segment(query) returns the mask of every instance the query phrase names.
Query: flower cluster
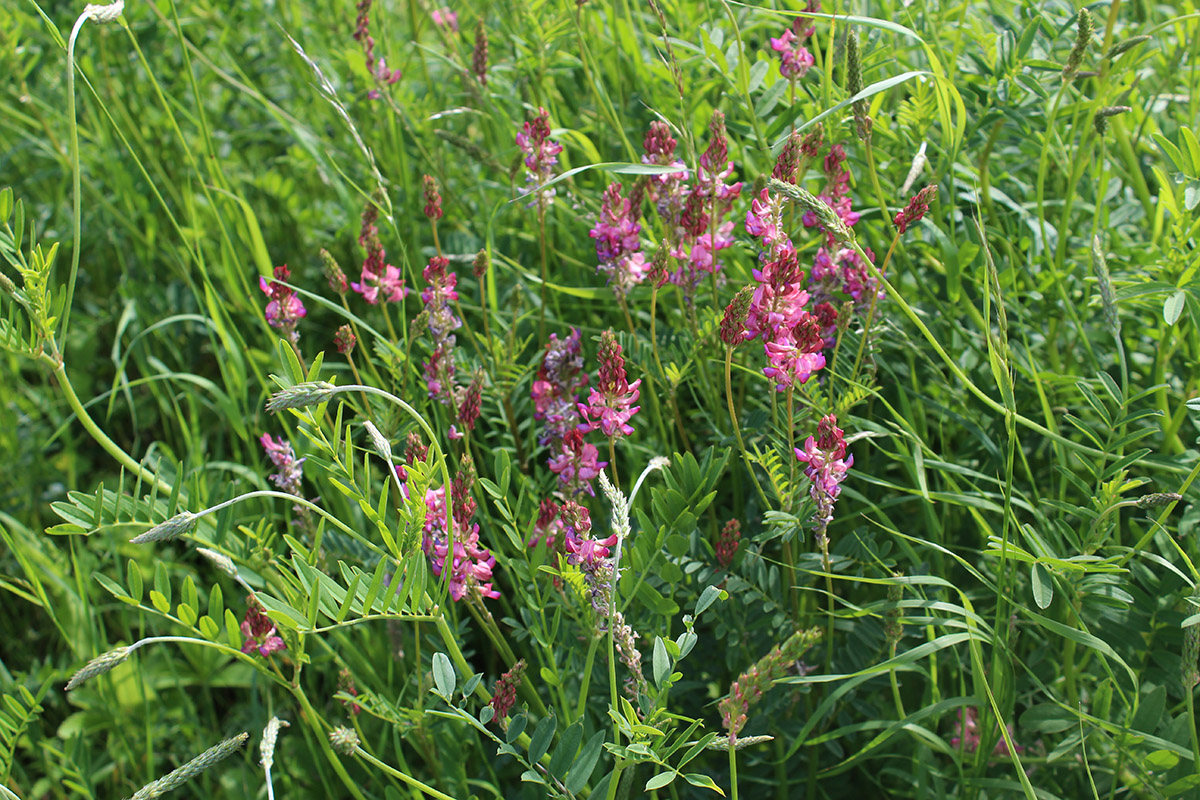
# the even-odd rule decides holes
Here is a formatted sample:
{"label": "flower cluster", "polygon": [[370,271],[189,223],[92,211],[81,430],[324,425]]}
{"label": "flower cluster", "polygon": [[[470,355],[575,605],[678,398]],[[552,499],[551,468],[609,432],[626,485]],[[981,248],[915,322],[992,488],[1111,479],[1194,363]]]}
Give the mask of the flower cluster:
{"label": "flower cluster", "polygon": [[438,27],[458,33],[459,28],[457,12],[453,11],[448,6],[444,6],[431,12],[431,16],[432,20]]}
{"label": "flower cluster", "polygon": [[526,666],[525,660],[521,659],[498,679],[493,689],[493,697],[490,703],[493,713],[493,720],[503,720],[509,713],[515,704],[517,690],[522,681]]}
{"label": "flower cluster", "polygon": [[493,588],[492,581],[495,557],[479,543],[479,525],[473,521],[477,506],[470,493],[475,478],[474,469],[468,457],[464,456],[463,463],[450,486],[454,531],[448,533],[446,521],[446,486],[427,490],[425,499],[427,510],[423,547],[435,576],[440,577],[444,574],[452,545],[453,549],[449,581],[451,598],[456,602],[462,600],[469,591],[478,591],[483,598],[497,598],[501,595]]}
{"label": "flower cluster", "polygon": [[847,456],[843,430],[837,427],[837,417],[831,414],[822,418],[818,424],[817,437],[809,436],[803,446],[794,450],[797,459],[806,463],[805,473],[811,482],[810,495],[817,506],[813,520],[817,541],[824,542],[828,525],[832,521],[834,506],[841,490],[840,486],[853,462],[853,455]]}
{"label": "flower cluster", "polygon": [[[516,143],[525,156],[524,161],[528,172],[525,193],[530,192],[549,181],[553,175],[554,167],[558,161],[557,157],[563,148],[558,142],[550,139],[549,113],[543,108],[539,108],[537,116],[532,120],[525,122],[521,131],[516,136]],[[535,201],[542,208],[551,203],[556,191],[551,187],[538,191]]]}
{"label": "flower cluster", "polygon": [[613,566],[609,557],[611,548],[618,542],[615,532],[605,539],[591,539],[591,522],[587,509],[569,500],[561,509],[560,516],[566,532],[565,545],[568,563],[578,566],[588,587],[593,610],[600,620],[607,620],[610,612],[612,584],[614,576]]}
{"label": "flower cluster", "polygon": [[[377,59],[374,51],[375,41],[370,34],[370,10],[374,0],[360,0],[356,5],[357,13],[356,26],[353,38],[360,43],[363,50],[367,69],[378,86],[391,85],[399,81],[402,76],[400,70],[389,70],[385,60],[381,55]],[[369,92],[368,97],[372,99],[379,99],[382,95],[377,87]]]}
{"label": "flower cluster", "polygon": [[[791,27],[778,38],[772,37],[769,42],[772,49],[780,54],[781,61],[780,70],[783,76],[793,81],[803,77],[815,62],[813,55],[804,45],[805,41],[814,34],[815,28],[806,25],[805,17],[796,17]],[[810,0],[805,11],[815,11],[820,9],[820,0]]]}
{"label": "flower cluster", "polygon": [[567,432],[558,443],[558,452],[549,458],[549,467],[558,477],[562,494],[567,497],[574,497],[582,493],[594,496],[595,492],[592,483],[608,463],[598,461],[599,453],[595,445],[583,441],[583,431],[577,428]]}
{"label": "flower cluster", "polygon": [[[951,746],[956,748],[962,747],[967,753],[973,753],[977,751],[981,742],[981,735],[978,722],[978,709],[973,706],[969,706],[959,710],[954,728],[954,734],[950,741]],[[992,756],[1008,756],[1010,752],[1008,745],[1004,738],[1000,737],[997,741],[992,752]],[[1012,723],[1005,725],[1010,738],[1015,735]],[[1017,744],[1016,749],[1018,753],[1024,752],[1025,747]]]}
{"label": "flower cluster", "polygon": [[461,321],[453,312],[450,304],[458,300],[457,277],[454,272],[447,272],[448,260],[440,256],[433,256],[421,274],[427,285],[420,295],[425,309],[428,329],[434,345],[434,351],[424,367],[429,396],[438,398],[442,403],[457,408],[459,403],[453,380],[454,373],[453,354],[455,339],[453,332],[462,325]]}
{"label": "flower cluster", "polygon": [[914,196],[910,200],[906,207],[897,213],[893,221],[898,228],[900,234],[905,233],[908,226],[920,221],[929,210],[929,203],[936,197],[937,187],[934,183],[924,187]]}
{"label": "flower cluster", "polygon": [[[861,215],[853,210],[849,194],[850,173],[845,166],[847,156],[841,144],[833,144],[823,163],[827,181],[824,191],[818,197],[833,210],[848,228],[857,223]],[[820,224],[817,216],[811,209],[803,214],[802,221],[806,227],[815,227]],[[831,247],[834,241],[832,232],[826,231],[828,243]]]}
{"label": "flower cluster", "polygon": [[541,501],[537,518],[534,524],[534,532],[528,543],[529,548],[535,548],[544,540],[548,552],[556,552],[561,549],[564,539],[563,535],[565,531],[560,515],[561,506],[554,499],[546,498]]}
{"label": "flower cluster", "polygon": [[270,299],[265,308],[265,318],[270,326],[281,331],[286,338],[294,344],[300,339],[297,329],[298,321],[306,316],[306,309],[294,290],[282,283],[290,279],[290,270],[285,264],[274,268],[274,279],[270,282],[260,276],[259,287]]}
{"label": "flower cluster", "polygon": [[609,282],[616,294],[621,297],[625,296],[633,286],[642,282],[648,272],[639,236],[642,227],[637,220],[637,214],[630,200],[621,196],[622,185],[615,181],[604,192],[599,220],[588,235],[596,241],[596,249],[599,262],[599,271],[609,276]]}
{"label": "flower cluster", "polygon": [[715,549],[719,568],[726,571],[732,564],[740,543],[741,531],[740,522],[736,519],[729,519],[723,527],[718,538]]}
{"label": "flower cluster", "polygon": [[783,230],[781,198],[765,189],[752,203],[746,218],[746,230],[762,242],[761,266],[751,271],[757,282],[745,322],[746,338],[751,339],[761,336],[768,364],[762,372],[775,380],[778,392],[804,383],[818,370],[825,366],[823,326],[808,308],[810,294],[804,287],[805,276],[792,243]]}
{"label": "flower cluster", "polygon": [[302,477],[302,466],[305,460],[304,458],[297,459],[291,444],[283,438],[277,440],[268,434],[263,434],[259,440],[271,461],[279,471],[275,474],[270,476],[271,481],[282,491],[299,496]]}
{"label": "flower cluster", "polygon": [[400,271],[397,267],[386,263],[386,253],[380,241],[375,223],[378,217],[378,211],[373,200],[364,208],[358,243],[367,252],[362,265],[360,282],[351,284],[351,288],[362,295],[369,304],[377,304],[381,302],[397,302],[403,299],[407,293]]}
{"label": "flower cluster", "polygon": [[621,345],[617,342],[612,330],[607,330],[602,335],[598,357],[600,364],[598,374],[597,387],[592,389],[587,404],[578,404],[578,410],[584,421],[579,427],[580,432],[586,433],[599,429],[608,437],[632,434],[634,429],[627,422],[641,407],[631,405],[638,400],[641,378],[631,384],[627,381]]}
{"label": "flower cluster", "polygon": [[580,331],[574,327],[566,338],[561,339],[555,334],[551,334],[536,377],[532,384],[531,395],[534,402],[534,418],[543,423],[543,431],[539,438],[539,444],[550,444],[552,447],[579,424],[580,418],[577,407],[578,393],[589,383],[589,375],[583,368],[582,348]]}
{"label": "flower cluster", "polygon": [[242,634],[245,639],[240,650],[247,655],[256,651],[265,658],[273,652],[286,649],[286,645],[281,637],[277,633],[275,625],[271,621],[255,596],[251,595],[247,598],[248,603],[246,615],[240,626]]}
{"label": "flower cluster", "polygon": [[486,86],[487,82],[488,50],[488,39],[482,16],[480,17],[477,24],[475,40],[472,53],[472,71],[480,84]]}
{"label": "flower cluster", "polygon": [[425,203],[423,210],[424,215],[433,222],[443,217],[442,200],[436,180],[431,175],[422,175],[424,201]]}
{"label": "flower cluster", "polygon": [[645,153],[642,157],[642,162],[649,165],[678,167],[680,171],[648,175],[647,194],[659,214],[672,230],[677,226],[682,213],[684,181],[687,173],[684,162],[674,157],[677,141],[670,135],[670,129],[666,123],[659,121],[653,121],[643,139],[643,145]]}
{"label": "flower cluster", "polygon": [[[643,141],[643,163],[681,168],[678,172],[648,176],[646,191],[670,234],[670,255],[680,263],[670,275],[670,280],[682,288],[689,302],[704,275],[717,273],[722,268],[716,253],[733,245],[733,221],[724,221],[741,192],[742,182],[727,183],[735,167],[728,157],[728,142],[723,114],[715,109],[710,124],[710,142],[699,160],[699,168],[691,185],[684,182],[691,177],[681,161],[674,157],[676,142],[665,123],[653,122]],[[632,214],[635,219],[639,210],[635,207]]]}
{"label": "flower cluster", "polygon": [[748,709],[758,702],[774,681],[787,675],[793,666],[820,637],[819,628],[806,631],[798,631],[781,644],[777,645],[732,684],[728,695],[717,704],[722,716],[722,723],[729,733],[729,739],[732,744],[748,721]]}

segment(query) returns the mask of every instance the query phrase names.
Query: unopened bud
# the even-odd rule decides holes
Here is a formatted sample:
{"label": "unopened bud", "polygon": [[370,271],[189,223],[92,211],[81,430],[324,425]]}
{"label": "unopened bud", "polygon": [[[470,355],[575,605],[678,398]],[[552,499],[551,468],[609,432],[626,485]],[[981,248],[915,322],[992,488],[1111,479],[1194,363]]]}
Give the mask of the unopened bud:
{"label": "unopened bud", "polygon": [[334,750],[342,755],[349,756],[354,754],[355,750],[359,747],[360,741],[355,731],[345,727],[338,727],[329,733],[329,740]]}
{"label": "unopened bud", "polygon": [[130,540],[131,543],[138,544],[175,539],[188,533],[195,527],[198,517],[187,511],[183,511],[158,525]]}
{"label": "unopened bud", "polygon": [[1163,507],[1172,503],[1178,502],[1182,499],[1182,495],[1172,492],[1166,492],[1164,493],[1152,493],[1144,495],[1138,498],[1136,502],[1136,507],[1143,510]]}

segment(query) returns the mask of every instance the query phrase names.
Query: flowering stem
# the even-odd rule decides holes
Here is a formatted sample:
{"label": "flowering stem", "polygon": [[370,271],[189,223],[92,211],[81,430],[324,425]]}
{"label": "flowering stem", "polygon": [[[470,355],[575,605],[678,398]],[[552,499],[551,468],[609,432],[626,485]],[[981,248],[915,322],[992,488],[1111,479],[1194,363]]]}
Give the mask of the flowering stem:
{"label": "flowering stem", "polygon": [[45,356],[54,366],[54,375],[68,403],[85,429],[100,446],[119,463],[142,479],[154,485],[159,491],[169,495],[173,490],[171,485],[159,479],[156,475],[136,461],[103,432],[87,412],[75,392],[65,370],[65,365],[51,338],[50,344],[51,352],[58,357]]}
{"label": "flowering stem", "polygon": [[[853,366],[851,372],[850,384],[853,384],[857,379],[859,370],[864,356],[866,343],[868,341],[878,299],[878,290],[873,290],[870,304]],[[891,243],[883,261],[878,271],[880,278],[886,273],[886,268],[897,245],[901,234],[897,231]],[[866,260],[864,256],[860,254],[860,258]]]}
{"label": "flowering stem", "polygon": [[738,800],[737,756],[736,755],[737,751],[733,741],[730,741],[728,749],[728,755],[730,770],[730,796],[731,800]]}
{"label": "flowering stem", "polygon": [[671,406],[680,440],[680,444],[685,452],[691,449],[689,442],[674,395],[674,388],[670,386],[661,361],[656,333],[656,308],[657,296],[659,287],[655,285],[652,289],[650,315],[650,334],[653,355],[658,372],[664,383],[668,385],[668,401]]}
{"label": "flowering stem", "polygon": [[575,719],[582,719],[586,709],[592,672],[596,654],[601,637],[593,636],[591,640],[585,660],[585,664],[580,687],[580,691]]}
{"label": "flowering stem", "polygon": [[827,613],[825,670],[827,675],[831,670],[833,651],[833,642],[835,611],[830,559],[829,552],[829,541],[827,533],[822,530],[821,535],[822,558],[828,601]]}
{"label": "flowering stem", "polygon": [[612,473],[614,486],[619,486],[619,480],[615,456],[615,436],[609,438],[610,466]]}
{"label": "flowering stem", "polygon": [[[793,412],[794,394],[794,386],[789,385],[786,394],[786,411],[788,436],[789,470],[788,493],[784,500],[785,510],[791,510],[795,493],[796,467],[798,460],[794,457],[795,447],[795,425]],[[795,562],[790,539],[785,538],[783,542],[783,555],[788,583],[787,591],[794,615],[799,621],[799,598],[795,570]]]}
{"label": "flowering stem", "polygon": [[547,298],[546,288],[548,273],[545,234],[545,219],[546,211],[544,201],[539,199],[538,214],[541,277],[539,315],[539,341],[545,341],[545,310]]}
{"label": "flowering stem", "polygon": [[754,471],[743,439],[734,405],[731,383],[731,374],[732,348],[726,347],[725,370],[725,383],[728,409],[733,429],[743,461],[756,489],[764,510],[769,508],[770,504],[760,483]]}
{"label": "flowering stem", "polygon": [[354,750],[354,754],[385,772],[397,778],[403,782],[429,796],[443,800],[456,800],[452,796],[445,794],[389,765],[372,755],[359,746]]}
{"label": "flowering stem", "polygon": [[[889,677],[893,698],[897,713],[897,719],[903,719],[907,716],[902,701],[899,690],[895,665],[889,669]],[[893,660],[896,656],[897,644],[893,641],[890,646],[889,660]]]}
{"label": "flowering stem", "polygon": [[1187,686],[1185,691],[1189,723],[1189,728],[1194,761],[1193,765],[1200,765],[1200,736],[1198,736],[1194,697],[1195,686]]}

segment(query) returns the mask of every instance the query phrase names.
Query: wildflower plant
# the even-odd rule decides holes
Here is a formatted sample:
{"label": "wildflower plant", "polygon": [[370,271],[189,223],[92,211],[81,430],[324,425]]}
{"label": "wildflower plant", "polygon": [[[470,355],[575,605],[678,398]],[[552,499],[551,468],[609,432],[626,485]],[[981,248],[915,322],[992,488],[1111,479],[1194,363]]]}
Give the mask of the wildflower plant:
{"label": "wildflower plant", "polygon": [[9,153],[0,194],[0,553],[0,629],[11,642],[0,678],[0,794],[43,797],[255,794],[522,798],[772,796],[1176,796],[1193,789],[1200,756],[1193,691],[1200,681],[1196,530],[1196,226],[1200,165],[1188,74],[1196,15],[1162,6],[1018,9],[1010,0],[875,19],[813,1],[778,8],[738,3],[362,3],[226,5],[221,16],[156,17],[152,6],[87,6],[68,34],[30,4],[6,11],[0,65],[15,78],[0,139]]}

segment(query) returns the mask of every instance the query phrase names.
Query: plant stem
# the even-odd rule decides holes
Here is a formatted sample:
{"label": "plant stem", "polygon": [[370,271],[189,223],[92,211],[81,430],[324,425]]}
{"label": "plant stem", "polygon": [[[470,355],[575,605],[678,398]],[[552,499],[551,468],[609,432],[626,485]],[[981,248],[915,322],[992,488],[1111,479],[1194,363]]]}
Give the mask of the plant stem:
{"label": "plant stem", "polygon": [[738,789],[738,782],[736,748],[731,740],[728,750],[728,755],[730,770],[730,800],[738,800],[739,796]]}
{"label": "plant stem", "polygon": [[377,767],[381,770],[397,778],[408,785],[419,790],[428,796],[444,800],[456,800],[452,797],[398,770],[375,757],[359,746],[355,749],[354,754]]}

